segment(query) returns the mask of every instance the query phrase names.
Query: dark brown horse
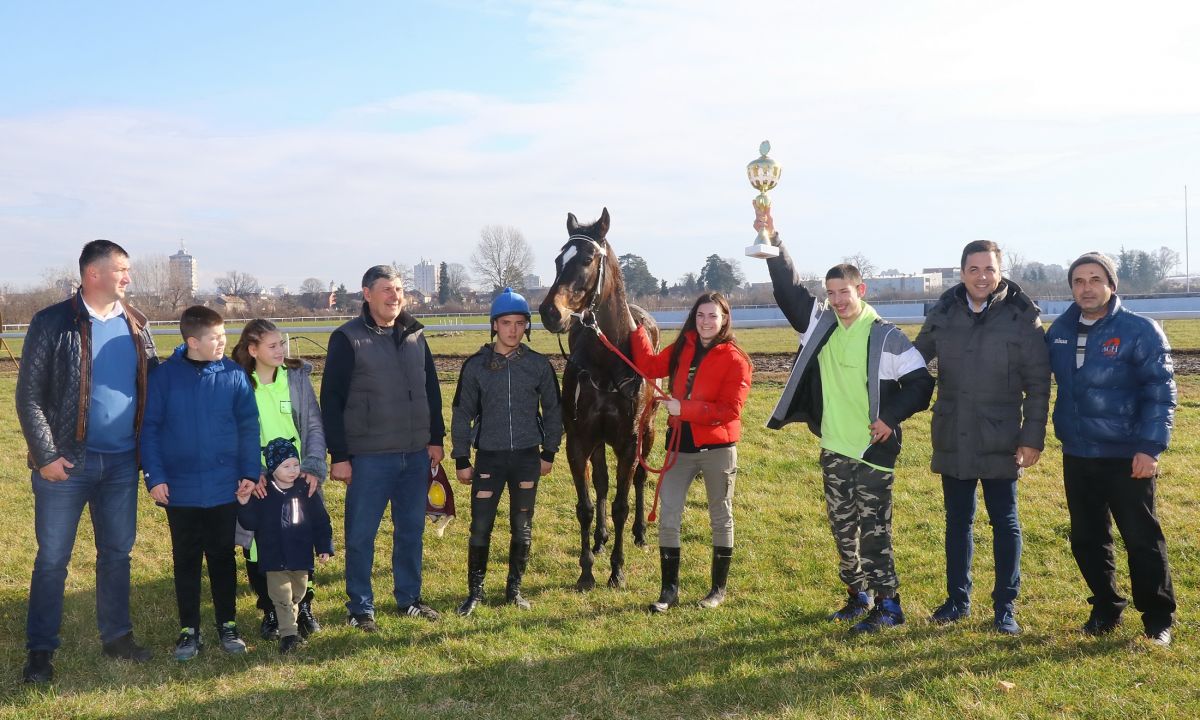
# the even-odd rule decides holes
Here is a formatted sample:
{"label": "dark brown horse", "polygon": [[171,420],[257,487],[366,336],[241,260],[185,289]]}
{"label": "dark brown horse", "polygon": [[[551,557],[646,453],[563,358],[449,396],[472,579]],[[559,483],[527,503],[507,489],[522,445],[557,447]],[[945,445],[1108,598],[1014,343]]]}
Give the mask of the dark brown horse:
{"label": "dark brown horse", "polygon": [[[609,587],[624,586],[623,530],[629,514],[629,486],[635,486],[636,505],[632,531],[636,546],[645,544],[644,492],[646,472],[636,460],[638,434],[647,453],[653,444],[653,427],[639,422],[646,404],[653,401],[652,391],[642,378],[602,344],[593,328],[597,328],[628,357],[630,353],[630,312],[639,324],[645,325],[656,348],[659,329],[647,312],[627,303],[617,255],[606,239],[610,219],[606,207],[597,223],[582,227],[572,213],[567,216],[568,239],[556,261],[556,277],[539,309],[544,328],[556,333],[568,332],[570,353],[563,377],[562,407],[568,459],[577,494],[577,512],[581,535],[580,576],[575,587],[582,592],[594,588],[593,559],[608,539],[605,506],[609,482],[605,445],[612,446],[616,459],[616,490],[611,507],[614,530]],[[589,544],[589,530],[595,517],[594,544]],[[590,486],[595,485],[596,499],[592,499]]]}

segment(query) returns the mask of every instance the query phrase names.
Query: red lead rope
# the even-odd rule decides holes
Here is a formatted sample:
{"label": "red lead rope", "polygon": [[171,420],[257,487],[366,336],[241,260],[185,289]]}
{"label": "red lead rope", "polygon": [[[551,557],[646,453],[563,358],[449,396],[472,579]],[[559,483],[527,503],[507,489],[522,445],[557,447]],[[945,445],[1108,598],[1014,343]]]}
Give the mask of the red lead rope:
{"label": "red lead rope", "polygon": [[[637,445],[637,459],[641,467],[650,473],[661,475],[671,468],[677,460],[682,433],[678,431],[671,434],[667,447],[663,465],[657,469],[653,468],[646,462],[642,444],[643,438],[640,428],[651,422],[657,403],[647,403],[636,431]],[[670,400],[671,396],[662,391],[654,380],[645,374],[605,336],[598,325],[584,325],[595,331],[601,343],[618,357],[648,383],[660,400]],[[661,476],[656,485],[654,499],[647,520],[653,523],[657,518],[657,509],[662,483]]]}

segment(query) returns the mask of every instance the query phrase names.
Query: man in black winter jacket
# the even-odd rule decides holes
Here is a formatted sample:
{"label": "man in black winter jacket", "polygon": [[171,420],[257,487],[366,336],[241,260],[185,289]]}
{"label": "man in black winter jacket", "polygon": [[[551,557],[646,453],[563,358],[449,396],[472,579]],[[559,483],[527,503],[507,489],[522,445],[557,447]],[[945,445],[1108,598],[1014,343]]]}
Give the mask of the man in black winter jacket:
{"label": "man in black winter jacket", "polygon": [[1022,538],[1017,509],[1017,480],[1024,469],[1037,463],[1044,445],[1050,389],[1050,368],[1038,308],[1015,283],[1002,277],[1002,253],[996,242],[981,240],[966,244],[961,257],[961,283],[946,291],[930,311],[914,344],[927,361],[938,363],[938,396],[932,416],[933,471],[942,475],[946,522],[945,539],[947,600],[933,613],[933,621],[942,624],[959,621],[970,613],[971,567],[977,483],[981,485],[992,529],[995,560],[995,583],[993,593],[993,629],[1004,634],[1019,634],[1020,628],[1014,617],[1014,602],[1019,591]]}
{"label": "man in black winter jacket", "polygon": [[31,581],[26,631],[28,656],[23,673],[24,682],[49,682],[53,677],[52,656],[60,644],[59,635],[67,571],[83,507],[89,505],[97,549],[96,570],[97,622],[105,656],[144,662],[151,653],[134,641],[129,611],[130,553],[135,540],[139,469],[137,445],[145,399],[147,372],[158,362],[144,315],[122,303],[130,278],[128,254],[119,245],[103,239],[86,243],[80,256],[81,288],[75,296],[37,312],[26,334],[16,392],[17,415],[28,446],[38,548]]}

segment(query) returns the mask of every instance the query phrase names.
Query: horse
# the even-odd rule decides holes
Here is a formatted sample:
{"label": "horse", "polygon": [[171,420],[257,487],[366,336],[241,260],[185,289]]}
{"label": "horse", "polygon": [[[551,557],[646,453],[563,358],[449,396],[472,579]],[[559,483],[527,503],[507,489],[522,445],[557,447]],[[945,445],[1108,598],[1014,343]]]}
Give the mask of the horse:
{"label": "horse", "polygon": [[[655,438],[652,424],[642,419],[648,404],[654,401],[651,387],[641,376],[601,343],[597,329],[629,358],[630,354],[631,313],[636,323],[645,326],[654,346],[658,346],[659,329],[651,316],[641,308],[627,302],[617,254],[606,238],[611,221],[606,207],[597,222],[581,226],[573,213],[567,216],[568,239],[556,259],[556,276],[538,310],[544,327],[557,334],[568,333],[569,356],[563,376],[562,404],[567,456],[577,495],[576,513],[580,526],[580,575],[575,588],[584,593],[596,585],[592,570],[594,554],[602,549],[609,537],[604,506],[609,484],[605,446],[611,446],[616,457],[617,490],[610,506],[614,531],[608,587],[617,588],[625,585],[623,529],[629,514],[629,486],[635,486],[636,506],[632,530],[633,542],[639,547],[645,544],[644,498],[646,471],[637,460],[638,443],[649,452]],[[589,532],[594,516],[596,520],[593,545],[589,545]],[[595,486],[595,503],[592,498],[590,484]]]}

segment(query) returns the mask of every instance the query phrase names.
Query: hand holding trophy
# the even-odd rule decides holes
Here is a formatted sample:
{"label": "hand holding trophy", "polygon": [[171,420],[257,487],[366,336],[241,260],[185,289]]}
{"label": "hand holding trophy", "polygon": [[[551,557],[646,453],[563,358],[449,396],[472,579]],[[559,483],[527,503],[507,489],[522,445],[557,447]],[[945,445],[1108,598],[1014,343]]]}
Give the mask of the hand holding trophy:
{"label": "hand holding trophy", "polygon": [[777,185],[781,174],[781,166],[769,157],[770,145],[769,141],[763,141],[760,146],[760,157],[747,164],[747,175],[751,185],[760,192],[752,201],[755,209],[756,219],[754,227],[759,231],[754,243],[745,249],[745,254],[750,257],[766,259],[779,256],[779,249],[772,244],[770,238],[775,233],[770,211],[771,202],[766,193]]}

